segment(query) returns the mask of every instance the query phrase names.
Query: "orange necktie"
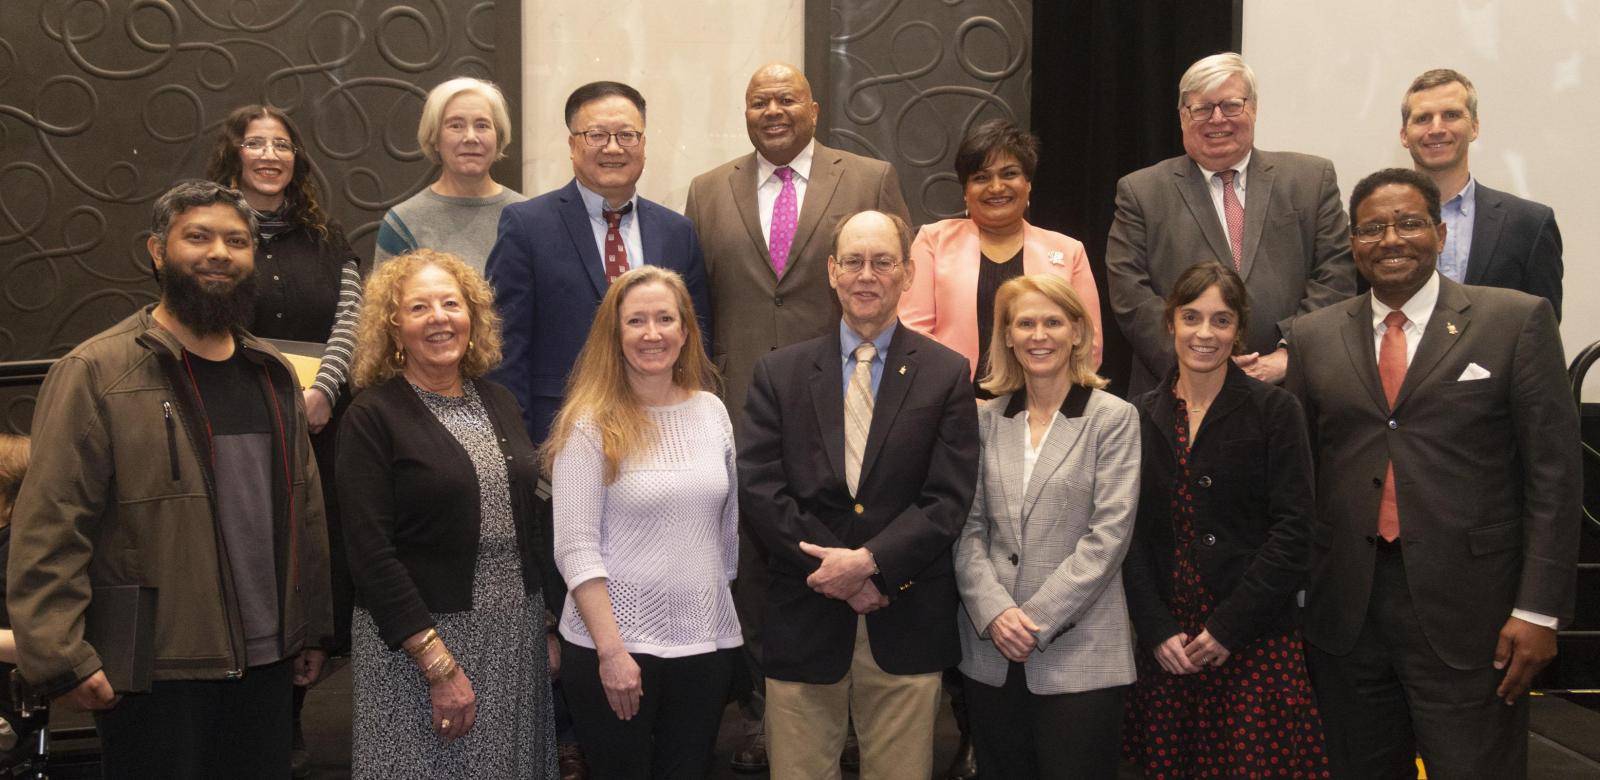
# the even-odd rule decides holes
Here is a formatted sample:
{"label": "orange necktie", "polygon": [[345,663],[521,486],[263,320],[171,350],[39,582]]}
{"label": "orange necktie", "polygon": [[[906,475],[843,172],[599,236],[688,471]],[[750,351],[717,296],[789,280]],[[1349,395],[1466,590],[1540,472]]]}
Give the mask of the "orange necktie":
{"label": "orange necktie", "polygon": [[[1404,380],[1407,368],[1407,343],[1404,327],[1408,320],[1400,310],[1389,312],[1384,321],[1386,330],[1382,337],[1378,363],[1380,378],[1391,413]],[[1399,523],[1393,462],[1391,458],[1385,477],[1378,518],[1378,533],[1387,541],[1394,541],[1399,535]]]}

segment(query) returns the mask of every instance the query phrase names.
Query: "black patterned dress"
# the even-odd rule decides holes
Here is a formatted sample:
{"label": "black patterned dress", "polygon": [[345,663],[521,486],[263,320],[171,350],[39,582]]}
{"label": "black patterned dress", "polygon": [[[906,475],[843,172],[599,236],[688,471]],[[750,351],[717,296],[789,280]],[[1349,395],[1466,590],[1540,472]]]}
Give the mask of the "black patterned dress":
{"label": "black patterned dress", "polygon": [[405,652],[388,650],[370,614],[358,606],[353,623],[354,730],[352,776],[374,780],[401,780],[405,778],[558,778],[542,597],[525,593],[505,464],[485,407],[473,383],[466,382],[463,397],[444,396],[413,387],[425,405],[467,452],[478,474],[482,517],[471,610],[433,615],[438,633],[474,686],[477,722],[466,736],[446,743],[433,731],[430,691],[414,661]]}
{"label": "black patterned dress", "polygon": [[[1264,635],[1240,648],[1230,648],[1231,655],[1220,667],[1205,667],[1191,675],[1172,675],[1163,670],[1151,652],[1138,653],[1138,680],[1126,714],[1124,754],[1150,778],[1329,778],[1320,723],[1304,662],[1303,646],[1298,631]],[[1175,397],[1177,478],[1170,504],[1176,548],[1170,609],[1186,636],[1199,636],[1218,601],[1206,588],[1195,555],[1195,509],[1188,461],[1190,441],[1185,400]]]}

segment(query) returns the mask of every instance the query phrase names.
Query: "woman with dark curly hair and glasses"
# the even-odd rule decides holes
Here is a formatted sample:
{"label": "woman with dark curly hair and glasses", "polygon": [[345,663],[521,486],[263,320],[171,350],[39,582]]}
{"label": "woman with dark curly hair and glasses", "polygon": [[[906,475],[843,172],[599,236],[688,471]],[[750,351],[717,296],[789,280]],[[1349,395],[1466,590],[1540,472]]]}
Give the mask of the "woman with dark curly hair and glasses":
{"label": "woman with dark curly hair and glasses", "polygon": [[[340,530],[340,515],[334,489],[335,433],[350,373],[356,323],[361,303],[360,265],[341,228],[325,215],[303,137],[289,115],[271,106],[247,105],[234,109],[221,124],[207,159],[206,176],[213,181],[238,189],[255,213],[258,223],[255,257],[256,308],[248,330],[258,337],[323,344],[316,379],[303,390],[304,404],[321,479],[329,534],[336,646],[328,650],[341,654],[348,646],[352,599]],[[309,771],[300,718],[306,689],[296,688],[293,766],[297,777]]]}

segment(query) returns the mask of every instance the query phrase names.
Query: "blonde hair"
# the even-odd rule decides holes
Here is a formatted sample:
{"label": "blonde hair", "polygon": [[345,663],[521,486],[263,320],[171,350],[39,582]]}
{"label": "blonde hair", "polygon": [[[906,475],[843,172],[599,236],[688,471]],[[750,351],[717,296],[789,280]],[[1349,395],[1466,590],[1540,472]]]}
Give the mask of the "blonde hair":
{"label": "blonde hair", "polygon": [[426,267],[437,267],[451,276],[460,290],[467,307],[471,331],[468,347],[460,363],[461,375],[468,380],[482,376],[500,363],[502,343],[499,318],[493,306],[493,292],[482,275],[456,255],[423,248],[393,258],[374,271],[366,283],[355,351],[354,383],[358,388],[377,385],[402,373],[405,365],[404,351],[398,336],[398,319],[403,288],[407,281]]}
{"label": "blonde hair", "polygon": [[1244,97],[1258,105],[1256,80],[1253,71],[1237,52],[1225,52],[1204,57],[1192,64],[1180,78],[1178,104],[1180,112],[1185,108],[1188,97],[1208,92],[1220,86],[1230,78],[1236,75],[1241,76],[1246,93]]}
{"label": "blonde hair", "polygon": [[0,434],[0,527],[9,525],[12,512],[15,507],[22,481],[28,469],[31,458],[31,446],[29,437],[10,434]]}
{"label": "blonde hair", "polygon": [[1024,387],[1026,374],[1012,350],[1007,345],[1007,332],[1014,318],[1017,301],[1028,292],[1038,293],[1060,308],[1067,314],[1078,334],[1077,343],[1073,345],[1067,367],[1073,383],[1097,389],[1103,389],[1110,381],[1095,374],[1093,358],[1094,325],[1089,319],[1085,308],[1075,290],[1062,278],[1049,274],[1038,274],[1013,278],[1002,284],[996,294],[989,352],[988,371],[979,383],[983,389],[998,396],[1014,392]]}
{"label": "blonde hair", "polygon": [[674,295],[683,332],[683,344],[673,369],[673,385],[688,391],[714,390],[718,375],[705,352],[692,300],[681,276],[668,269],[647,265],[628,271],[612,282],[597,310],[588,335],[569,378],[564,402],[551,427],[551,434],[541,450],[546,473],[569,440],[578,421],[588,421],[599,431],[606,467],[603,481],[608,485],[616,481],[623,461],[654,443],[657,432],[627,377],[627,363],[621,348],[622,328],[621,308],[627,293],[652,283],[664,286]]}
{"label": "blonde hair", "polygon": [[491,116],[496,132],[496,161],[506,158],[505,150],[513,141],[510,116],[503,93],[494,83],[470,77],[460,77],[440,83],[430,91],[423,107],[417,131],[419,147],[428,160],[434,163],[440,162],[437,144],[445,110],[451,100],[462,94],[474,94],[483,98],[489,103]]}

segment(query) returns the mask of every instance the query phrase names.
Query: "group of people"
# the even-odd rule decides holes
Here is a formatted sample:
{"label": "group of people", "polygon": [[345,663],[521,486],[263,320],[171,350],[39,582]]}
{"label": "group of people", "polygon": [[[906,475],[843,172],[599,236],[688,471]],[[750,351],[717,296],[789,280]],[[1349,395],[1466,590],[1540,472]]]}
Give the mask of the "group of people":
{"label": "group of people", "polygon": [[[429,93],[417,138],[440,177],[384,216],[369,274],[322,210],[305,142],[288,116],[267,106],[243,106],[224,122],[204,181],[183,181],[158,199],[148,245],[161,299],[62,357],[38,394],[31,469],[14,501],[7,598],[21,671],[33,692],[96,711],[107,776],[281,777],[295,770],[299,703],[331,653],[350,652],[354,674],[353,773],[359,777],[561,777],[556,725],[570,720],[595,778],[706,777],[728,700],[748,724],[734,763],[782,778],[932,777],[936,712],[947,690],[963,735],[952,777],[1113,777],[1127,760],[1149,777],[1409,777],[1418,753],[1435,777],[1525,776],[1528,686],[1554,655],[1555,628],[1572,614],[1581,471],[1559,336],[1560,241],[1550,209],[1479,186],[1466,170],[1478,97],[1460,73],[1430,70],[1404,94],[1401,136],[1418,170],[1383,169],[1354,186],[1347,214],[1328,160],[1254,148],[1255,76],[1235,53],[1197,61],[1178,84],[1185,153],[1122,179],[1105,263],[1111,313],[1136,352],[1127,400],[1106,391],[1100,294],[1082,242],[1026,222],[1039,141],[1004,119],[973,127],[955,156],[968,216],[912,229],[892,166],[816,142],[817,102],[794,66],[769,64],[750,77],[743,107],[753,151],[695,178],[682,216],[637,194],[646,148],[644,96],[617,81],[582,85],[565,104],[573,181],[529,200],[491,178],[512,133],[504,99],[490,83],[455,78]],[[318,344],[319,369],[305,390],[269,339]],[[115,621],[93,605],[131,589],[154,601],[153,615]],[[122,627],[151,643],[146,668],[130,673],[112,639]]]}

